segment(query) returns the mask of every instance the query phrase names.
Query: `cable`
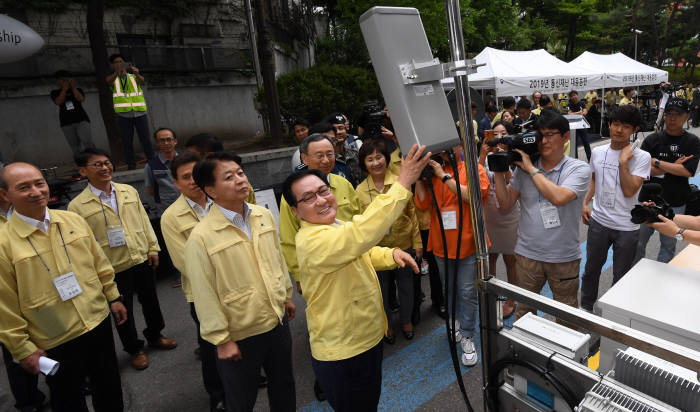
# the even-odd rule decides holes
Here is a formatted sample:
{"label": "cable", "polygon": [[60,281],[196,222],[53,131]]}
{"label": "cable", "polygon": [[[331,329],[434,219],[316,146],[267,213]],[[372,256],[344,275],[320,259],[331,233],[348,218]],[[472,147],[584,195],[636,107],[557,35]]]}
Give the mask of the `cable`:
{"label": "cable", "polygon": [[[458,260],[456,260],[453,284],[452,315],[446,318],[447,337],[454,370],[456,375],[456,379],[468,410],[470,412],[474,411],[466,392],[457,355],[455,336],[454,332],[456,327],[455,323],[456,317],[456,300],[457,278],[459,267]],[[445,275],[444,296],[449,302],[449,257],[445,231],[441,213],[435,194],[432,182],[432,177],[428,177],[427,184],[433,200],[433,205],[435,209],[440,229],[443,246],[445,253],[444,271]],[[456,257],[459,258],[461,243],[462,226],[463,214],[461,198],[461,192],[459,184],[459,177],[454,179],[457,183],[459,211],[459,218],[458,239]],[[450,150],[451,155],[450,158],[451,162],[455,159],[454,152]],[[458,174],[456,166],[453,166],[453,173]]]}
{"label": "cable", "polygon": [[563,384],[556,376],[552,374],[550,369],[545,369],[531,362],[515,358],[505,358],[495,362],[492,366],[492,370],[488,378],[488,385],[486,389],[489,393],[488,399],[491,408],[495,411],[499,410],[498,408],[496,391],[500,385],[496,382],[501,371],[509,365],[518,365],[534,372],[551,384],[562,397],[569,407],[573,410],[579,405],[580,400],[577,401],[576,396],[567,385]]}

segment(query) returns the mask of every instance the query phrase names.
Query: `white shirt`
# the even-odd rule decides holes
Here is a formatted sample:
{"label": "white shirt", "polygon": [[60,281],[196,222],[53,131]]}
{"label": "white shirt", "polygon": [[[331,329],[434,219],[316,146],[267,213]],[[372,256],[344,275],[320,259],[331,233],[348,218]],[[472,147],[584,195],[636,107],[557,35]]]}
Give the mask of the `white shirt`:
{"label": "white shirt", "polygon": [[94,187],[94,186],[88,183],[90,189],[102,202],[106,203],[109,207],[113,209],[113,211],[119,215],[118,206],[115,189],[110,183],[112,189],[109,196],[103,191]]}
{"label": "white shirt", "polygon": [[232,210],[227,209],[217,204],[217,205],[226,218],[234,224],[238,228],[245,232],[249,239],[252,238],[250,225],[249,224],[248,218],[251,212],[251,210],[245,202],[243,204],[245,217],[238,213]]}
{"label": "white shirt", "polygon": [[15,210],[14,212],[17,216],[30,225],[37,228],[46,234],[48,234],[48,231],[50,223],[50,216],[47,207],[45,210],[45,216],[43,221],[39,221],[35,219],[25,216],[21,214]]}
{"label": "white shirt", "polygon": [[[590,166],[595,178],[595,192],[593,203],[592,218],[601,225],[614,230],[625,231],[631,231],[638,230],[640,226],[631,222],[630,212],[638,201],[638,192],[631,197],[625,197],[621,188],[619,172],[619,157],[621,150],[610,149],[610,144],[593,148],[590,162]],[[647,152],[638,148],[634,152],[634,156],[629,160],[628,167],[631,175],[648,179],[651,171],[651,155]]]}
{"label": "white shirt", "polygon": [[0,209],[0,213],[2,213],[5,217],[8,221],[9,220],[11,216],[14,209],[13,208],[12,204],[10,204],[7,211],[2,211],[4,210]]}
{"label": "white shirt", "polygon": [[184,196],[186,200],[189,205],[201,219],[205,217],[209,211],[213,202],[210,198],[206,197],[205,207],[203,208],[197,203],[192,200],[186,196]]}

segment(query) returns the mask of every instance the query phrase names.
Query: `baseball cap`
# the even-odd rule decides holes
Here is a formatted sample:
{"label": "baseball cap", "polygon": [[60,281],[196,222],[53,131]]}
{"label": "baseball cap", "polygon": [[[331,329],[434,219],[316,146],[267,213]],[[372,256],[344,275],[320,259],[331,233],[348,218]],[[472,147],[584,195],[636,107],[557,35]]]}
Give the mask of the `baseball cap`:
{"label": "baseball cap", "polygon": [[689,113],[690,109],[689,102],[685,99],[680,98],[676,97],[673,97],[668,100],[665,107],[665,111],[675,110],[681,113]]}

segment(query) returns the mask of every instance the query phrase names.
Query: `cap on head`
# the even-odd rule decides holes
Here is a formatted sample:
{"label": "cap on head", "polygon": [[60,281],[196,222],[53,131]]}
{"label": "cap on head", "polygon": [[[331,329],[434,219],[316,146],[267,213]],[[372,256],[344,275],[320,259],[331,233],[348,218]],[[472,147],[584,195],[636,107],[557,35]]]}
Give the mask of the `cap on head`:
{"label": "cap on head", "polygon": [[675,110],[681,113],[690,113],[690,107],[689,102],[685,99],[680,98],[676,97],[673,97],[668,100],[665,107],[665,111]]}

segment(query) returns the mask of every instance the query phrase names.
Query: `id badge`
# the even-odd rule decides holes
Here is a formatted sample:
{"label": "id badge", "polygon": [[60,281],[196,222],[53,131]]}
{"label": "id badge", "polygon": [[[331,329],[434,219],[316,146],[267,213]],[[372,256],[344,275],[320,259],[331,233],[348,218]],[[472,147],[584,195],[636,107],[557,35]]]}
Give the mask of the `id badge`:
{"label": "id badge", "polygon": [[444,230],[453,230],[457,229],[457,215],[456,211],[444,211],[442,212],[441,212]]}
{"label": "id badge", "polygon": [[110,248],[120,247],[126,245],[124,229],[120,226],[111,226],[107,228],[107,235]]}
{"label": "id badge", "polygon": [[614,188],[607,187],[603,187],[603,189],[601,199],[601,203],[603,207],[608,208],[614,208],[615,202],[616,193]]}
{"label": "id badge", "polygon": [[561,224],[560,219],[558,213],[557,207],[553,205],[548,201],[544,201],[546,202],[540,203],[540,211],[545,230],[546,229],[559,227]]}
{"label": "id badge", "polygon": [[53,279],[54,284],[57,290],[62,301],[66,301],[75,297],[79,295],[83,292],[75,276],[74,272],[69,272]]}
{"label": "id badge", "polygon": [[66,110],[74,110],[74,105],[72,101],[71,100],[67,100],[66,102],[65,100],[65,106]]}

